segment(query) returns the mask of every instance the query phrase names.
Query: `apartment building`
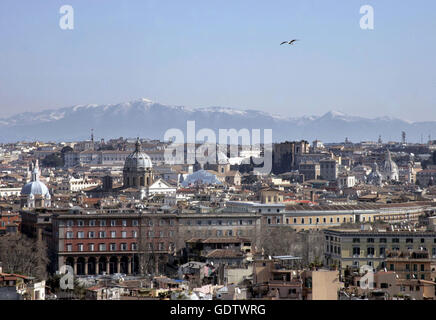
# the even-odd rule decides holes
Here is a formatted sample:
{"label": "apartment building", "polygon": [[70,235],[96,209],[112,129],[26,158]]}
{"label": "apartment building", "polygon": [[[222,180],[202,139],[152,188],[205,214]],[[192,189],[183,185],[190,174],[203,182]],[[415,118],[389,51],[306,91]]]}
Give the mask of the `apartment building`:
{"label": "apartment building", "polygon": [[359,268],[365,265],[371,266],[375,269],[387,268],[391,268],[390,264],[394,264],[394,270],[396,265],[400,267],[400,260],[395,264],[395,262],[387,263],[394,253],[417,251],[427,252],[429,257],[436,259],[436,232],[423,230],[399,230],[393,231],[390,228],[373,230],[349,229],[334,228],[323,231],[325,236],[325,252],[324,259],[326,265],[335,265],[339,267],[343,270],[347,268]]}

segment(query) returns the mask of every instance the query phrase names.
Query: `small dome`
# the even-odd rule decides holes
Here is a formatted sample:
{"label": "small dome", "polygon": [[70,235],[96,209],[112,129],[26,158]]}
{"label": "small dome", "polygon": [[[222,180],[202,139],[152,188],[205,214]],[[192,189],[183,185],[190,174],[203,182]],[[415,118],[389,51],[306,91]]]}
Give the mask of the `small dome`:
{"label": "small dome", "polygon": [[40,181],[31,181],[23,186],[21,192],[22,195],[41,195],[45,197],[49,195],[49,191],[45,184]]}
{"label": "small dome", "polygon": [[149,156],[145,153],[141,152],[141,148],[140,144],[139,139],[139,137],[135,145],[135,151],[126,158],[124,166],[124,169],[128,171],[135,171],[139,169],[148,169],[152,168],[152,162]]}

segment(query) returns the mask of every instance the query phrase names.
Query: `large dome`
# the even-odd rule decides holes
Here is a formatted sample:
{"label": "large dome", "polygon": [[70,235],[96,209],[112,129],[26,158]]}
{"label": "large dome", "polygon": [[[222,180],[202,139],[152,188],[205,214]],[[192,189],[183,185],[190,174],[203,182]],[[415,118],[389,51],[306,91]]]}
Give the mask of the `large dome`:
{"label": "large dome", "polygon": [[149,156],[145,153],[141,152],[141,146],[138,138],[136,142],[135,147],[135,151],[126,158],[124,166],[124,169],[128,171],[134,171],[144,169],[151,169],[152,167],[152,162]]}
{"label": "large dome", "polygon": [[46,185],[40,181],[31,181],[23,186],[21,192],[22,195],[41,195],[47,198],[50,198],[49,191]]}

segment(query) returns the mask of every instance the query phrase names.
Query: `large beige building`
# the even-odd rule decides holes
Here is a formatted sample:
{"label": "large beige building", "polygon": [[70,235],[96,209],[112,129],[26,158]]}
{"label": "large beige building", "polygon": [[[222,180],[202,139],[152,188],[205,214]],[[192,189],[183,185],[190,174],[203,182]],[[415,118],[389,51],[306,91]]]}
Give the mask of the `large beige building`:
{"label": "large beige building", "polygon": [[256,212],[261,214],[263,223],[272,226],[286,226],[296,231],[321,230],[334,227],[338,227],[345,223],[363,223],[379,221],[394,223],[406,220],[411,221],[418,221],[419,217],[426,213],[432,213],[436,212],[436,205],[432,202],[417,202],[390,204],[363,203],[355,205],[290,205],[283,202],[282,198],[274,200],[274,193],[265,192],[260,202],[227,201],[226,206],[226,211],[233,212]]}
{"label": "large beige building", "polygon": [[366,230],[356,229],[346,229],[337,228],[333,229],[324,230],[325,238],[325,252],[324,261],[326,265],[336,265],[342,269],[351,268],[359,268],[365,265],[378,269],[388,267],[386,261],[389,253],[396,252],[425,251],[429,253],[429,258],[436,259],[436,232],[421,230],[400,230],[393,231],[385,229]]}
{"label": "large beige building", "polygon": [[[410,203],[390,204],[375,204],[369,203],[353,205],[321,205],[307,206],[278,204],[272,205],[265,210],[260,211],[266,224],[273,225],[285,225],[297,231],[320,230],[340,226],[344,223],[363,223],[379,221],[394,223],[406,220],[411,221],[418,221],[419,217],[426,213],[430,213],[435,212],[436,206],[430,202],[414,202]],[[252,207],[260,210],[261,205],[254,205],[253,203]]]}

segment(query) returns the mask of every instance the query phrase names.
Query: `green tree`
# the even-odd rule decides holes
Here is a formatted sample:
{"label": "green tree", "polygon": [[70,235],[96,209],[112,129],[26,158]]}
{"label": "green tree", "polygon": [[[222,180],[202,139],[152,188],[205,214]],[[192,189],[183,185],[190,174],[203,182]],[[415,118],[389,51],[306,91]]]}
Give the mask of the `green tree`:
{"label": "green tree", "polygon": [[62,167],[64,166],[64,162],[63,158],[61,154],[49,154],[51,155],[47,155],[43,160],[42,158],[42,165],[45,167]]}

